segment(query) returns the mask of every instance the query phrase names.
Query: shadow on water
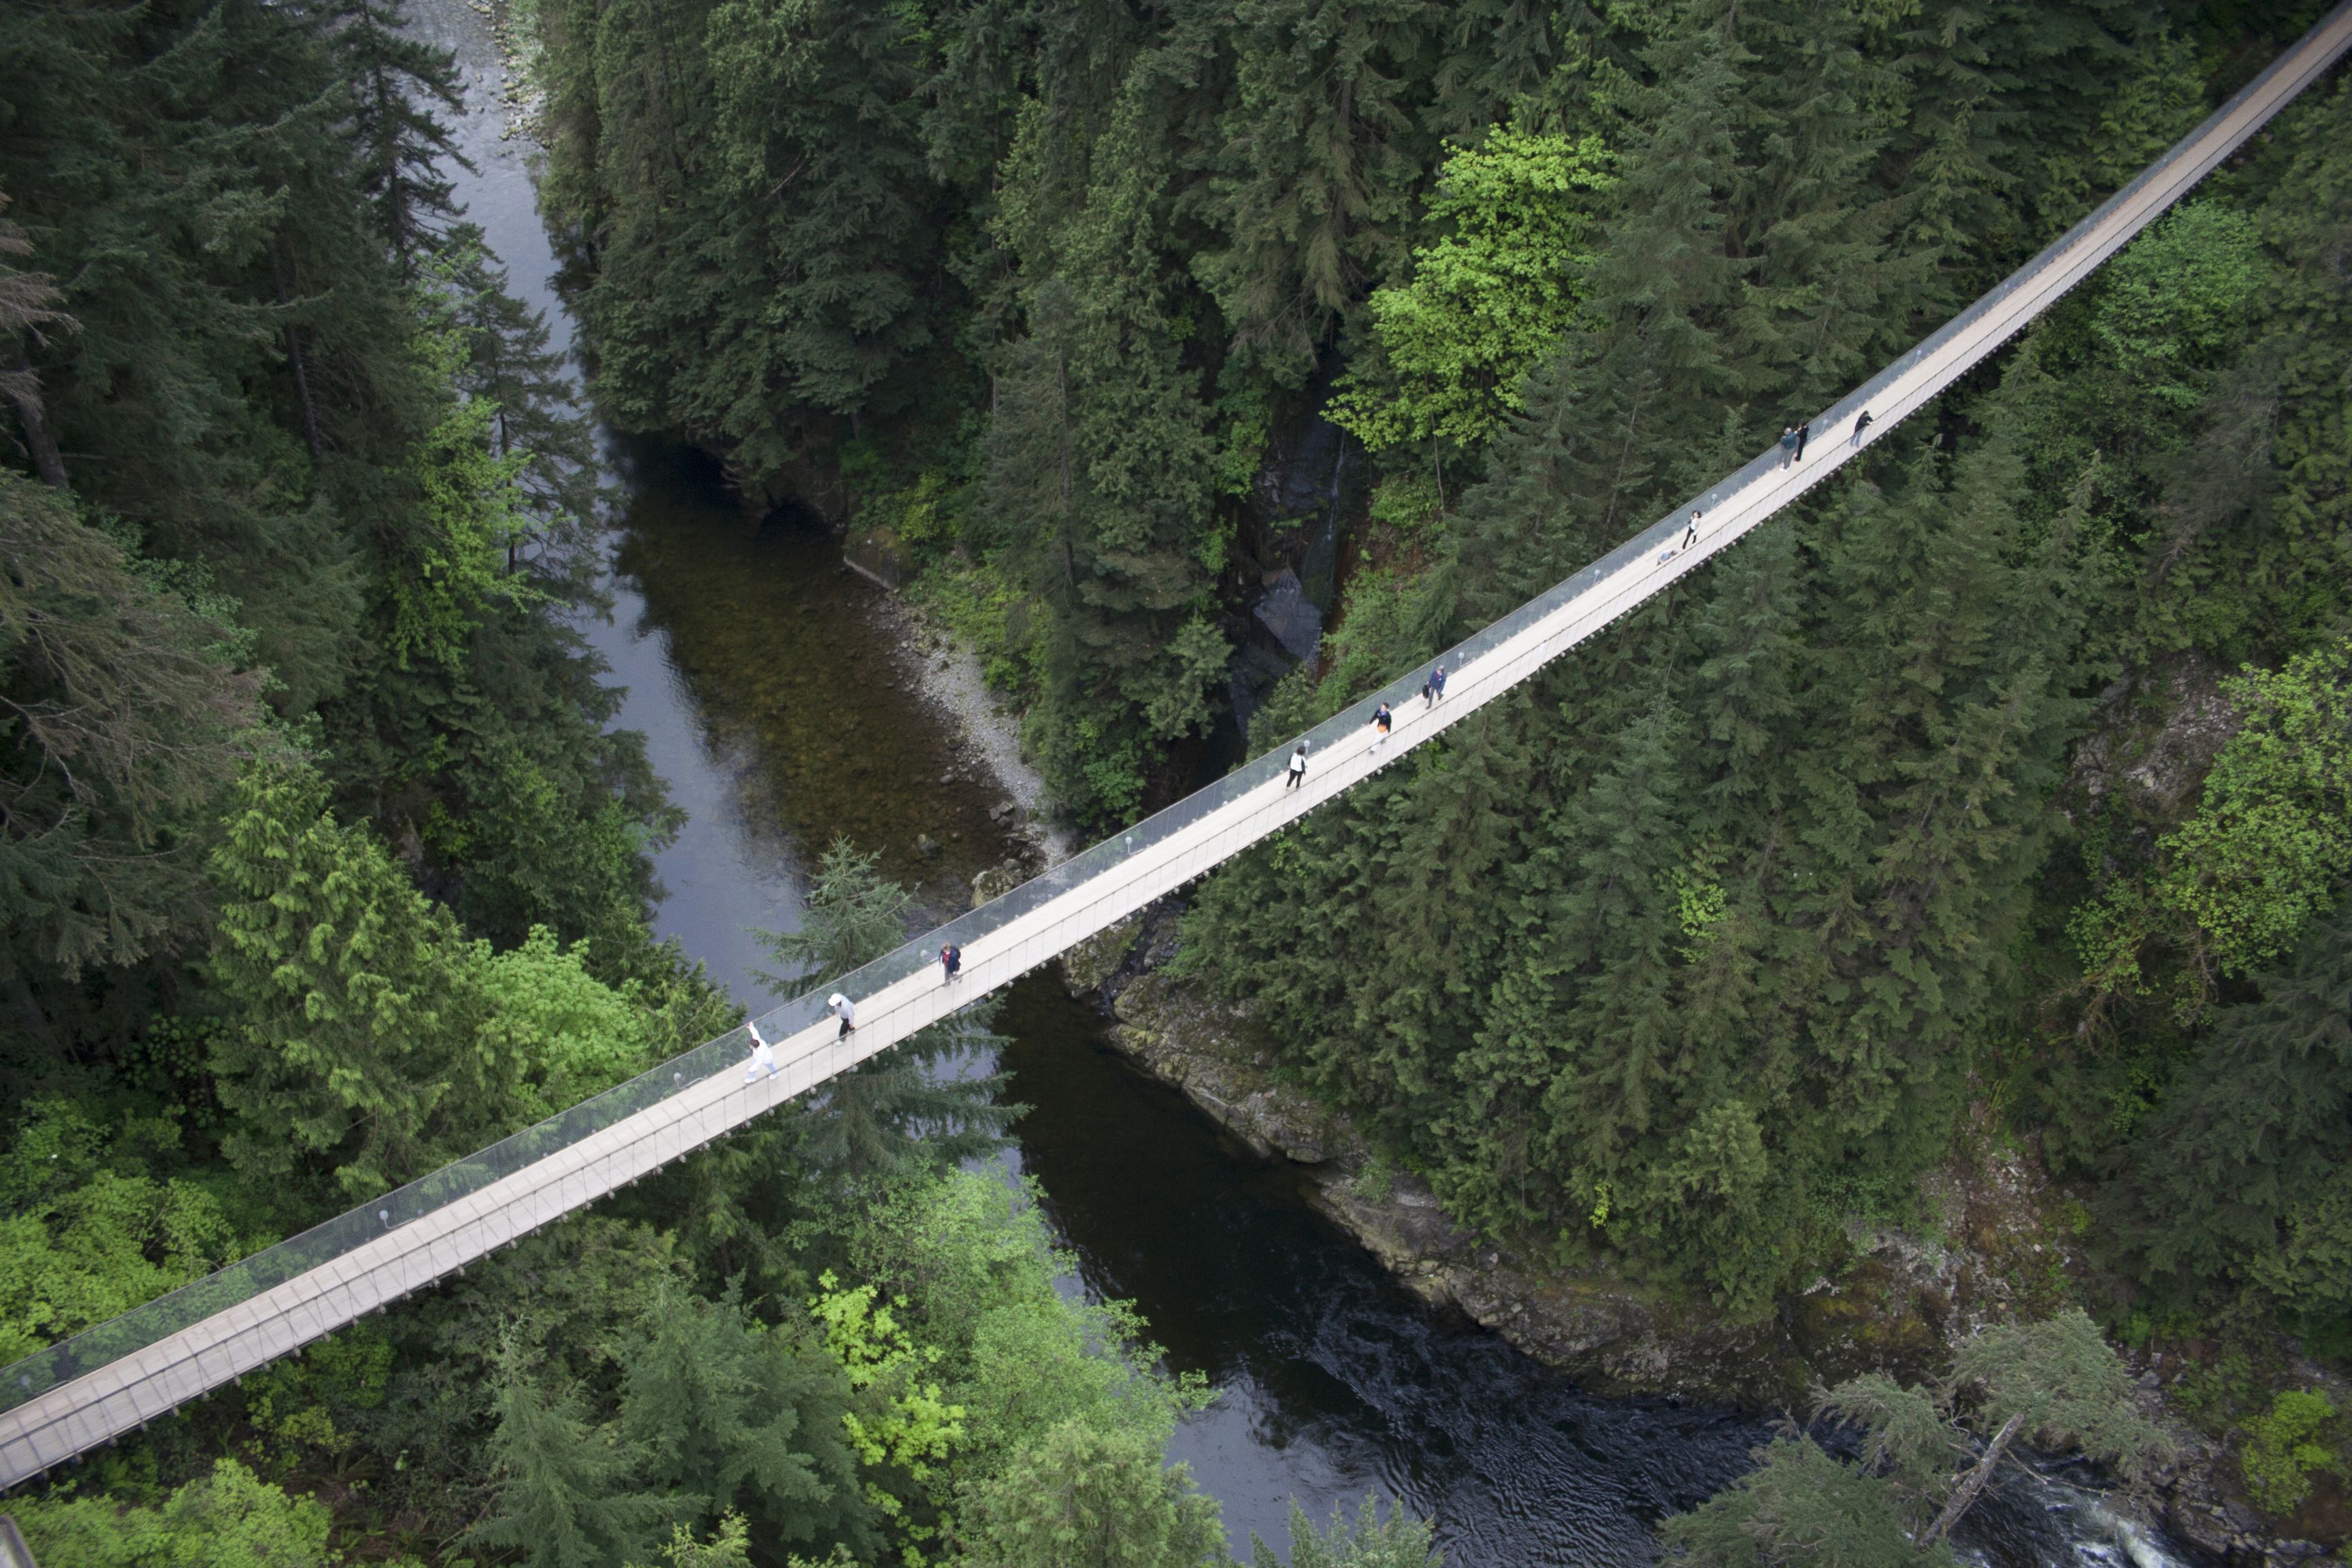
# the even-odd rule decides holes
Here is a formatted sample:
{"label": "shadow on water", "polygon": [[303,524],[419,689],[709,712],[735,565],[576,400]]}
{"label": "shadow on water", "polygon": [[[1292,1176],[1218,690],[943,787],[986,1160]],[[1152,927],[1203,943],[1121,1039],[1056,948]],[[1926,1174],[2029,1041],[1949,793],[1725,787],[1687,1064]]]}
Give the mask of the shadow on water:
{"label": "shadow on water", "polygon": [[[1045,971],[1014,984],[998,1021],[1017,1097],[1034,1108],[1017,1127],[1020,1167],[1037,1179],[1047,1215],[1077,1257],[1081,1284],[1094,1295],[1134,1300],[1175,1372],[1201,1372],[1223,1395],[1181,1428],[1171,1450],[1219,1500],[1237,1546],[1253,1531],[1280,1542],[1292,1497],[1319,1521],[1377,1489],[1432,1519],[1455,1568],[1611,1568],[1654,1560],[1658,1520],[1698,1503],[1752,1468],[1749,1452],[1771,1436],[1762,1417],[1668,1399],[1604,1399],[1585,1393],[1457,1314],[1431,1311],[1308,1205],[1297,1167],[1256,1158],[1170,1088],[1141,1076],[1107,1045],[1102,1016]],[[1964,1522],[1955,1541],[1964,1559],[1999,1568],[2130,1564],[2098,1496],[2013,1467]]]}
{"label": "shadow on water", "polygon": [[1138,1075],[1103,1043],[1100,1015],[1043,974],[1013,986],[997,1026],[1013,1040],[1003,1057],[1032,1113],[1019,1125],[1022,1166],[1040,1183],[1050,1216],[1076,1252],[1089,1291],[1135,1299],[1176,1371],[1200,1371],[1225,1393],[1216,1407],[1187,1422],[1173,1448],[1223,1505],[1228,1530],[1242,1542],[1253,1530],[1278,1542],[1292,1495],[1318,1518],[1376,1488],[1435,1518],[1451,1563],[1466,1565],[1630,1564],[1650,1561],[1656,1519],[1698,1501],[1745,1469],[1761,1426],[1732,1413],[1657,1400],[1608,1401],[1582,1394],[1485,1331],[1431,1313],[1305,1204],[1295,1167],[1256,1159],[1202,1118],[1178,1093]]}
{"label": "shadow on water", "polygon": [[[1225,1394],[1180,1431],[1174,1451],[1222,1502],[1233,1534],[1279,1537],[1291,1496],[1318,1516],[1378,1487],[1435,1518],[1454,1568],[1638,1563],[1653,1556],[1652,1522],[1741,1473],[1764,1428],[1748,1416],[1659,1400],[1610,1401],[1585,1395],[1480,1329],[1429,1312],[1305,1204],[1295,1171],[1250,1157],[1173,1092],[1139,1077],[1102,1043],[1102,1019],[1043,973],[1013,987],[1001,1020],[1017,1096],[1035,1108],[1019,1127],[1019,1163],[1039,1180],[1052,1217],[1079,1258],[1084,1289],[1136,1300],[1175,1368],[1203,1372]],[[620,441],[612,452],[626,489],[615,545],[613,621],[582,627],[629,692],[618,723],[646,734],[649,755],[692,820],[656,861],[670,895],[657,923],[748,1002],[758,952],[743,928],[795,921],[807,855],[843,833],[941,909],[961,909],[971,874],[1009,851],[985,811],[994,799],[890,655],[881,592],[843,569],[837,547],[814,526],[747,521],[709,458],[651,442]],[[525,143],[505,138],[496,51],[482,15],[462,0],[418,0],[418,31],[458,53],[472,109],[457,129],[475,168],[451,173],[525,298],[548,310],[560,340],[570,329],[550,287],[554,260],[534,211]],[[2092,1493],[2025,1477],[1978,1506],[1961,1541],[1971,1555],[2000,1564],[2123,1563]],[[943,845],[935,858],[916,849],[924,832]]]}

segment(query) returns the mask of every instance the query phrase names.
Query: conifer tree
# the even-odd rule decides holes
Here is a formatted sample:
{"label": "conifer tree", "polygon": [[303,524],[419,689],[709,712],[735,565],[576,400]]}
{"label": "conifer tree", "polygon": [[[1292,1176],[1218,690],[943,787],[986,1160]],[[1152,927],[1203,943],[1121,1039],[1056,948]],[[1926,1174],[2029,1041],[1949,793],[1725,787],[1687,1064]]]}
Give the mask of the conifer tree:
{"label": "conifer tree", "polygon": [[326,1162],[347,1195],[362,1198],[411,1178],[494,1135],[521,1064],[478,1047],[488,1009],[457,921],[417,892],[400,866],[365,827],[341,828],[326,811],[327,784],[307,765],[257,765],[248,775],[213,864],[224,905],[208,974],[218,995],[236,1009],[234,1025],[216,1037],[212,1064],[222,1102],[237,1117],[226,1145],[241,1167],[268,1176],[295,1174],[307,1158]]}
{"label": "conifer tree", "polygon": [[[2039,1323],[1994,1325],[1964,1342],[1939,1388],[1905,1387],[1882,1373],[1866,1373],[1823,1393],[1814,1414],[1859,1435],[1854,1458],[1832,1458],[1803,1429],[1777,1439],[1763,1452],[1761,1467],[1699,1508],[1666,1520],[1661,1531],[1677,1560],[1715,1568],[1795,1568],[1801,1563],[1840,1568],[1895,1568],[1956,1563],[1948,1539],[2017,1440],[2051,1449],[2075,1448],[2133,1475],[2169,1452],[2169,1439],[2134,1407],[2129,1379],[2093,1323],[2077,1308]],[[1980,1447],[1958,1418],[1965,1412],[1986,1435]]]}
{"label": "conifer tree", "polygon": [[2184,1302],[2232,1288],[2253,1305],[2272,1304],[2314,1321],[2340,1320],[2352,1310],[2352,899],[2345,899],[2328,919],[2315,924],[2289,963],[2260,977],[2261,998],[2222,1008],[2197,1059],[2167,1095],[2160,1116],[2130,1154],[2130,1175],[2112,1194],[2121,1250],[2166,1299]]}
{"label": "conifer tree", "polygon": [[370,203],[378,233],[405,277],[414,276],[418,260],[439,243],[458,213],[445,163],[476,173],[436,111],[463,112],[463,94],[454,56],[418,38],[409,28],[402,0],[329,0],[319,14],[331,38],[336,67],[345,85],[348,120],[342,131],[352,148],[360,188]]}
{"label": "conifer tree", "polygon": [[[0,398],[15,411],[26,454],[38,479],[60,490],[68,486],[67,473],[41,404],[39,381],[24,354],[27,337],[35,346],[45,341],[44,326],[55,331],[71,331],[77,324],[58,307],[59,298],[51,277],[0,262],[0,362],[13,366],[0,370]],[[24,257],[33,248],[21,226],[0,216],[0,257]],[[8,197],[0,191],[0,214],[5,214]]]}
{"label": "conifer tree", "polygon": [[1165,1468],[1152,1447],[1126,1433],[1098,1431],[1075,1420],[1055,1427],[975,1491],[958,1524],[971,1555],[981,1562],[1018,1563],[1036,1568],[1204,1568],[1225,1560],[1216,1501],[1194,1489],[1185,1466]]}
{"label": "conifer tree", "polygon": [[1241,9],[1228,46],[1236,57],[1233,97],[1215,122],[1200,208],[1222,231],[1222,244],[1203,255],[1199,271],[1231,329],[1235,368],[1249,367],[1278,384],[1296,385],[1312,372],[1318,352],[1371,283],[1402,270],[1401,228],[1431,151],[1411,111],[1417,68],[1438,17],[1420,0],[1359,0],[1337,5],[1278,0]]}
{"label": "conifer tree", "polygon": [[495,1511],[467,1533],[483,1545],[517,1551],[531,1568],[603,1568],[649,1544],[665,1508],[663,1500],[633,1485],[638,1456],[611,1430],[594,1426],[578,1391],[567,1387],[549,1394],[531,1376],[511,1349],[502,1361],[492,1407],[498,1424],[488,1450],[501,1477]]}
{"label": "conifer tree", "polygon": [[[992,1005],[982,1001],[919,1032],[829,1080],[803,1113],[803,1150],[813,1164],[841,1181],[957,1164],[993,1151],[1022,1108],[998,1104],[1007,1074],[963,1075],[963,1058],[994,1049],[999,1040],[986,1030]],[[912,895],[878,874],[878,855],[859,855],[846,839],[837,839],[821,861],[800,927],[790,931],[756,933],[790,972],[760,976],[782,995],[814,993],[906,941],[913,903]]]}
{"label": "conifer tree", "polygon": [[261,679],[223,607],[194,574],[173,574],[125,551],[116,538],[80,519],[60,492],[0,471],[0,765],[5,805],[0,807],[1,968],[22,1001],[32,976],[129,963],[150,952],[187,947],[200,939],[206,908],[200,853],[209,816],[224,801],[244,759],[258,748]]}
{"label": "conifer tree", "polygon": [[626,1445],[642,1457],[640,1475],[666,1493],[689,1527],[735,1511],[759,1525],[762,1540],[804,1543],[822,1535],[860,1535],[864,1521],[854,1458],[842,1436],[848,1392],[837,1362],[752,1319],[732,1289],[718,1300],[669,1300],[644,1327],[646,1338],[623,1352],[624,1390],[618,1416]]}

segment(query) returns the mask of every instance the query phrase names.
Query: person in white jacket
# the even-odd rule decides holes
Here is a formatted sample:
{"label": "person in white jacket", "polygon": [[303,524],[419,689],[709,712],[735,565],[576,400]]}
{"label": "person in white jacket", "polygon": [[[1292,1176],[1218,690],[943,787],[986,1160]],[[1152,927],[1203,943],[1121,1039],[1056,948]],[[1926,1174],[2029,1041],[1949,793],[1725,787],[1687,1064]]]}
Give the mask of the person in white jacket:
{"label": "person in white jacket", "polygon": [[827,1006],[840,1019],[840,1026],[836,1036],[837,1039],[843,1038],[855,1030],[855,1004],[843,994],[836,992],[828,998]]}
{"label": "person in white jacket", "polygon": [[753,1082],[763,1067],[770,1077],[775,1076],[779,1070],[771,1047],[761,1035],[755,1024],[748,1026],[751,1036],[751,1060],[747,1066],[746,1083]]}

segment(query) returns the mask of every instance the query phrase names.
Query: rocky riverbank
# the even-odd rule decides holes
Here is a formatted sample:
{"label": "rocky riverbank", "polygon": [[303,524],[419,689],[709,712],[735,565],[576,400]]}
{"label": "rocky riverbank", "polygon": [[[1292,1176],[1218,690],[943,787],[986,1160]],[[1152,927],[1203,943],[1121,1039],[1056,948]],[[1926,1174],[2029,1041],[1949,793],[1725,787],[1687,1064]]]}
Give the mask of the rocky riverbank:
{"label": "rocky riverbank", "polygon": [[[1009,833],[1028,842],[1034,864],[1012,863],[1007,868],[1028,873],[1067,858],[1076,847],[1067,832],[1051,819],[1045,781],[1023,755],[1020,716],[1004,707],[987,684],[979,654],[927,616],[895,590],[886,596],[881,616],[912,691],[955,730],[960,741],[960,765],[992,779],[1004,796],[994,812]],[[887,587],[894,586],[849,558],[851,567]]]}
{"label": "rocky riverbank", "polygon": [[[1599,1394],[1674,1394],[1762,1408],[1802,1410],[1817,1387],[1872,1369],[1918,1381],[1938,1373],[1953,1344],[1982,1324],[2014,1315],[2041,1316],[2070,1301],[2089,1215],[2047,1182],[2032,1152],[1980,1126],[1923,1184],[1915,1221],[1905,1228],[1856,1227],[1849,1264],[1833,1279],[1822,1276],[1762,1323],[1731,1323],[1705,1307],[1601,1269],[1563,1270],[1474,1236],[1455,1223],[1424,1183],[1378,1156],[1347,1121],[1275,1073],[1273,1046],[1243,1006],[1211,996],[1161,968],[1175,951],[1173,911],[1156,908],[1065,956],[1070,988],[1097,997],[1118,1020],[1111,1041],[1143,1071],[1171,1085],[1260,1156],[1297,1163],[1317,1206],[1433,1306],[1460,1312]],[[2268,1525],[2248,1501],[2234,1447],[2214,1441],[2180,1418],[2170,1399],[2188,1368],[2179,1355],[2131,1356],[2146,1405],[2174,1431],[2179,1457],[2121,1509],[2159,1521],[2172,1537],[2237,1568],[2304,1563],[2345,1542],[2332,1483],[2294,1516]]]}

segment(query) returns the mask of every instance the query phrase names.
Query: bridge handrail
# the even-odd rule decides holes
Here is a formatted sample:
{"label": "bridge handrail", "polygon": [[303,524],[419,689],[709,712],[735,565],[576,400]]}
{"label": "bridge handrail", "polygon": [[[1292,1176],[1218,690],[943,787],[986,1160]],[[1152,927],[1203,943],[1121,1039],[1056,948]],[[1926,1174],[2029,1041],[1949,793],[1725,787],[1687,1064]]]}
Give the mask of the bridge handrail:
{"label": "bridge handrail", "polygon": [[[739,1028],[519,1132],[0,1371],[0,1413],[95,1371],[368,1245],[744,1064],[747,1035]],[[1953,349],[2027,288],[2058,296],[2136,233],[2153,213],[2116,232],[2101,232],[2159,181],[2175,185],[2167,203],[2216,165],[2352,44],[2352,0],[2347,0],[2190,134],[2025,266],[1813,421],[1820,442],[1843,447],[1852,420],[1866,407],[1875,417],[1865,446],[1950,382],[1894,398],[1900,383],[1924,362]],[[1280,777],[1287,743],[1004,894],[881,957],[838,982],[838,988],[862,1000],[923,973],[945,942],[971,948],[1045,906],[1136,859]],[[1732,532],[1739,532],[1845,460],[1842,453],[1780,479],[1780,453],[1770,448],[1590,565],[1437,657],[1456,682],[1479,683],[1479,664],[1610,579],[1636,572],[1654,576],[1691,510],[1743,512],[1748,497],[1765,494],[1771,503]],[[1361,743],[1373,710],[1382,700],[1400,707],[1420,691],[1419,667],[1301,736],[1319,760],[1345,742]],[[814,995],[787,1001],[756,1020],[768,1039],[781,1042],[817,1028],[826,1015]],[[2046,299],[1966,350],[1963,367],[1975,363],[2039,311]],[[1731,542],[1718,535],[1707,540],[1706,556]],[[1503,663],[1514,666],[1531,656],[1522,647]]]}

